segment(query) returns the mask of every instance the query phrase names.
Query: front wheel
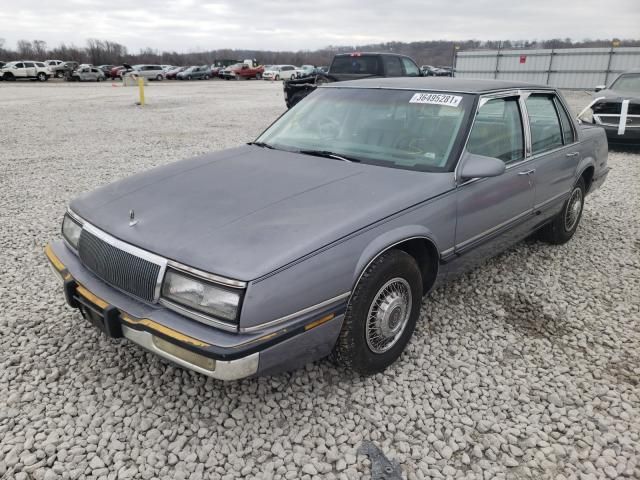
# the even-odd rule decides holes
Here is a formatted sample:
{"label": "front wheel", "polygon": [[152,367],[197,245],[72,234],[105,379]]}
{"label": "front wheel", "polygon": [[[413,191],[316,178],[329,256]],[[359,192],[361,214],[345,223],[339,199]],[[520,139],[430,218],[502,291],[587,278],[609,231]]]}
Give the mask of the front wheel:
{"label": "front wheel", "polygon": [[580,178],[573,188],[568,198],[563,205],[562,210],[555,216],[551,222],[540,230],[540,237],[542,240],[552,244],[563,244],[567,242],[572,238],[576,231],[580,222],[584,204],[585,191],[586,191],[584,179]]}
{"label": "front wheel", "polygon": [[368,375],[381,372],[398,359],[412,335],[419,315],[423,290],[421,272],[414,258],[405,252],[398,250],[390,250],[379,257],[367,268],[351,296],[340,334],[333,351],[332,356],[341,364],[363,375]]}
{"label": "front wheel", "polygon": [[38,81],[43,82],[47,80],[47,75],[45,73],[41,72],[37,74],[37,77]]}

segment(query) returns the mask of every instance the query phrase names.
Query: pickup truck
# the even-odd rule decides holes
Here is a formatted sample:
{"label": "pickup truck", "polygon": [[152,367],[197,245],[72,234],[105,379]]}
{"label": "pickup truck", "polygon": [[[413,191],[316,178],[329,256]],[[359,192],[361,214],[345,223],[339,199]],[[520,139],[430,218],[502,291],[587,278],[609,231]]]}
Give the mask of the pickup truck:
{"label": "pickup truck", "polygon": [[264,67],[261,65],[256,66],[252,64],[244,63],[239,63],[234,65],[233,65],[226,68],[219,73],[219,76],[227,80],[233,79],[238,80],[255,78],[256,79],[261,79],[264,72]]}
{"label": "pickup truck", "polygon": [[316,71],[311,75],[289,80],[284,82],[285,102],[289,109],[314,90],[321,84],[343,81],[369,78],[390,77],[415,77],[424,76],[413,59],[404,55],[389,53],[356,53],[339,54],[335,56],[327,73]]}

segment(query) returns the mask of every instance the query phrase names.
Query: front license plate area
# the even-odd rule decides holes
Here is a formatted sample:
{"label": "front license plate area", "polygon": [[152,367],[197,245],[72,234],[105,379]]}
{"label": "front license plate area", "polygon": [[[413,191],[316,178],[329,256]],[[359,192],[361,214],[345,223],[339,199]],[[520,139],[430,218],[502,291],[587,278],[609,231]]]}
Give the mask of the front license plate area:
{"label": "front license plate area", "polygon": [[103,310],[98,309],[92,305],[89,305],[85,302],[81,301],[80,309],[83,316],[89,323],[108,337],[113,338],[118,338],[122,337],[122,331],[119,316],[119,312],[113,307],[108,307]]}

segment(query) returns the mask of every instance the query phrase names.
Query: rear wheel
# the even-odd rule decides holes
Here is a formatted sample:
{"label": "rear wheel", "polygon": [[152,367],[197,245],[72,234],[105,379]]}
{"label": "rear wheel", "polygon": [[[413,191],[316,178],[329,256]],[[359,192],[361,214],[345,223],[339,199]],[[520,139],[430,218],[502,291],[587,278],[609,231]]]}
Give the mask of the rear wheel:
{"label": "rear wheel", "polygon": [[278,75],[276,75],[275,78],[276,81],[280,80],[280,76]]}
{"label": "rear wheel", "polygon": [[209,75],[205,75],[204,78],[205,80],[209,80],[210,76],[209,78]]}
{"label": "rear wheel", "polygon": [[157,81],[161,81],[163,80],[163,76],[160,74],[158,74],[156,78]]}
{"label": "rear wheel", "polygon": [[567,242],[572,238],[576,231],[580,222],[584,204],[585,190],[584,178],[580,178],[573,188],[568,198],[565,202],[562,209],[551,222],[540,230],[540,237],[542,240],[552,244],[563,244]]}
{"label": "rear wheel", "polygon": [[192,80],[192,76],[190,75],[188,75],[187,78],[187,80]]}
{"label": "rear wheel", "polygon": [[261,80],[262,78],[262,74],[258,73],[257,73],[255,77],[257,81],[258,80]]}
{"label": "rear wheel", "polygon": [[43,82],[47,80],[47,75],[45,73],[41,72],[39,74],[38,72],[37,79],[38,81]]}
{"label": "rear wheel", "polygon": [[355,288],[346,311],[342,329],[332,354],[339,363],[363,375],[369,375],[383,371],[401,355],[413,333],[420,310],[422,295],[422,276],[415,259],[405,252],[398,250],[390,250],[379,257],[368,267]]}

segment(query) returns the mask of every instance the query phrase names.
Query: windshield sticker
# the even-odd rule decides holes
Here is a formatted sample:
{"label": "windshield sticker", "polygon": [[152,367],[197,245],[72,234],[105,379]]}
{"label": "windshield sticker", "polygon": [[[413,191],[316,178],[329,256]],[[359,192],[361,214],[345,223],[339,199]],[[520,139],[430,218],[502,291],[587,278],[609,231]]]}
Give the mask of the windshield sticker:
{"label": "windshield sticker", "polygon": [[462,99],[462,96],[449,95],[445,94],[427,93],[415,93],[408,103],[432,104],[448,106],[454,107],[458,107]]}

